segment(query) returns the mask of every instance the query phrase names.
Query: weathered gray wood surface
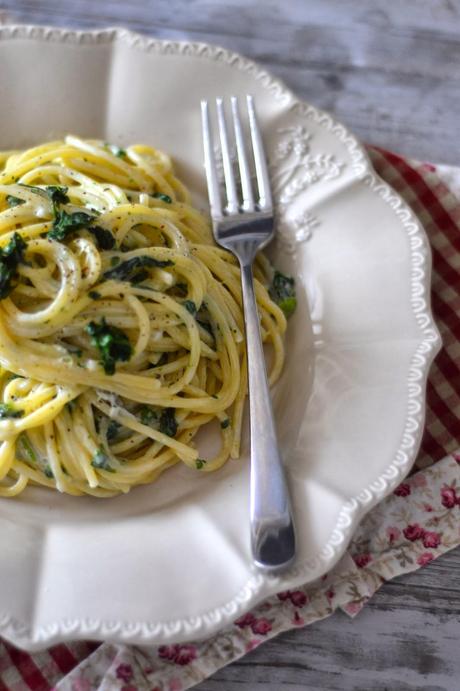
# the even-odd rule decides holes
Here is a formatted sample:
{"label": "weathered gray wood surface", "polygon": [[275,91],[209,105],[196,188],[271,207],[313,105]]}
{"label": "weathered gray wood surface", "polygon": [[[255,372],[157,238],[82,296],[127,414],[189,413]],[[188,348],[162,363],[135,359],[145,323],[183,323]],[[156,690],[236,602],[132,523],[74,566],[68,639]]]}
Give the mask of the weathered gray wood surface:
{"label": "weathered gray wood surface", "polygon": [[[0,6],[7,18],[25,22],[78,27],[101,27],[121,25],[159,37],[207,41],[223,45],[260,61],[303,97],[335,114],[362,139],[423,159],[460,164],[459,135],[460,92],[460,0],[416,0],[397,2],[386,0],[49,0],[1,0]],[[263,691],[334,689],[345,691],[403,691],[410,689],[460,691],[460,553],[459,549],[413,574],[386,584],[354,621],[340,614],[305,629],[293,631],[269,642],[199,685],[196,691]]]}
{"label": "weathered gray wood surface", "polygon": [[460,0],[415,0],[396,2],[379,0],[98,0],[1,0],[0,5],[10,16],[22,21],[69,26],[98,27],[120,25],[161,37],[199,40],[217,43],[241,52],[263,63],[303,97],[333,112],[362,139],[422,158],[450,163],[458,162],[458,115],[460,108]]}

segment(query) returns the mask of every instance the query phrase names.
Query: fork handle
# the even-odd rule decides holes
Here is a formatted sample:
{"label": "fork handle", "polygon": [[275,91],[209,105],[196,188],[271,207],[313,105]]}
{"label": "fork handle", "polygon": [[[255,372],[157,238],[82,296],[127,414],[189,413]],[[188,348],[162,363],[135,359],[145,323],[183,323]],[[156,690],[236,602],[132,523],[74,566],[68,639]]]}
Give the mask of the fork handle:
{"label": "fork handle", "polygon": [[278,571],[290,565],[295,557],[295,536],[288,491],[281,456],[279,451],[259,325],[259,316],[256,303],[252,267],[252,262],[241,262],[241,277],[246,337],[248,373],[251,445],[250,497],[251,546],[254,560],[257,566],[266,571]]}

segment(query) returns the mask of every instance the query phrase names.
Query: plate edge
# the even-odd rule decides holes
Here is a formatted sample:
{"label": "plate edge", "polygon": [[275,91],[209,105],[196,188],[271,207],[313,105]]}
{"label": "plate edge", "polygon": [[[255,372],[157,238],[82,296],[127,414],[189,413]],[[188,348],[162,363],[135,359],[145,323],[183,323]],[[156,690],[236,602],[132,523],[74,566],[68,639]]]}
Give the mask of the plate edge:
{"label": "plate edge", "polygon": [[196,617],[168,622],[105,622],[98,620],[59,621],[35,628],[7,614],[0,613],[0,630],[3,636],[16,644],[29,650],[39,650],[57,641],[92,637],[121,640],[132,643],[146,643],[187,640],[214,632],[246,609],[249,601],[253,604],[268,595],[260,592],[266,584],[272,594],[286,587],[286,582],[308,582],[333,566],[346,550],[355,527],[365,514],[387,495],[409,471],[414,461],[423,430],[425,409],[424,402],[426,382],[430,366],[441,346],[441,340],[431,312],[429,292],[431,276],[431,252],[427,237],[420,222],[398,194],[377,175],[365,150],[354,135],[327,113],[301,100],[278,78],[273,76],[256,62],[225,48],[204,43],[164,40],[138,34],[123,28],[111,28],[99,30],[70,30],[61,28],[31,25],[6,25],[0,27],[0,40],[28,39],[87,45],[123,41],[146,52],[156,51],[162,54],[179,54],[221,61],[251,74],[278,100],[285,102],[326,129],[343,143],[350,154],[354,172],[360,180],[392,207],[411,239],[412,279],[411,303],[423,336],[412,357],[408,380],[408,412],[401,444],[392,462],[381,476],[344,505],[339,513],[337,522],[327,543],[318,554],[292,569],[284,578],[265,578],[256,573],[228,604]]}

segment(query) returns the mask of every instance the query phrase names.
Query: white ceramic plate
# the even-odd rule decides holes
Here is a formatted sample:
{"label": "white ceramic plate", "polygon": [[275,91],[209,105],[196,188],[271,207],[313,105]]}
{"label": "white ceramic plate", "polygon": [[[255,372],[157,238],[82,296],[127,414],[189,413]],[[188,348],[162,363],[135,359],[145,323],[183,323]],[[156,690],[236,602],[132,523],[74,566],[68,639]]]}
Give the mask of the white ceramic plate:
{"label": "white ceramic plate", "polygon": [[300,306],[289,324],[286,368],[273,399],[294,501],[299,551],[297,566],[281,578],[263,576],[251,567],[248,533],[248,452],[216,473],[204,476],[181,466],[168,471],[157,483],[110,500],[70,497],[30,488],[17,500],[0,500],[0,634],[31,651],[65,639],[88,638],[142,643],[180,641],[209,635],[270,594],[317,578],[329,570],[343,553],[358,521],[402,479],[413,463],[423,428],[425,383],[429,366],[441,343],[429,309],[430,251],[421,225],[395,193],[376,176],[359,142],[331,117],[302,102],[259,66],[226,50],[202,44],[161,42],[116,29],[93,33],[26,27],[0,28],[0,149],[27,146],[68,132],[100,137],[115,143],[148,142],[171,153],[200,205],[206,207],[199,113],[199,99],[253,93],[269,150],[278,209],[280,240],[273,252],[277,265],[296,274]]}

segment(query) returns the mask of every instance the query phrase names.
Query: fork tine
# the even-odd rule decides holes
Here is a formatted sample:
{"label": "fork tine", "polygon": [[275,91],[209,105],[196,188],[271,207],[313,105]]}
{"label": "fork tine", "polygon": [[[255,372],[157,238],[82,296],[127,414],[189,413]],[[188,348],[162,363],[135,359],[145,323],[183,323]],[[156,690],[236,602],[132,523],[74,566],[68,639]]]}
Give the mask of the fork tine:
{"label": "fork tine", "polygon": [[272,206],[272,201],[268,171],[263,144],[256,116],[253,99],[251,95],[246,95],[253,150],[259,194],[259,207],[263,210],[271,210]]}
{"label": "fork tine", "polygon": [[206,100],[201,100],[202,128],[204,152],[204,162],[208,189],[208,193],[211,215],[213,217],[222,217],[222,207],[220,195],[219,183],[214,153],[211,126],[210,122],[208,104]]}
{"label": "fork tine", "polygon": [[223,102],[222,98],[217,98],[216,102],[220,140],[223,165],[224,174],[227,198],[227,212],[230,214],[238,213],[239,205],[230,152]]}
{"label": "fork tine", "polygon": [[236,97],[231,97],[231,102],[234,130],[237,149],[238,161],[239,166],[243,200],[243,210],[250,212],[254,211],[254,199],[251,181],[251,175],[246,150],[238,105],[238,101]]}

